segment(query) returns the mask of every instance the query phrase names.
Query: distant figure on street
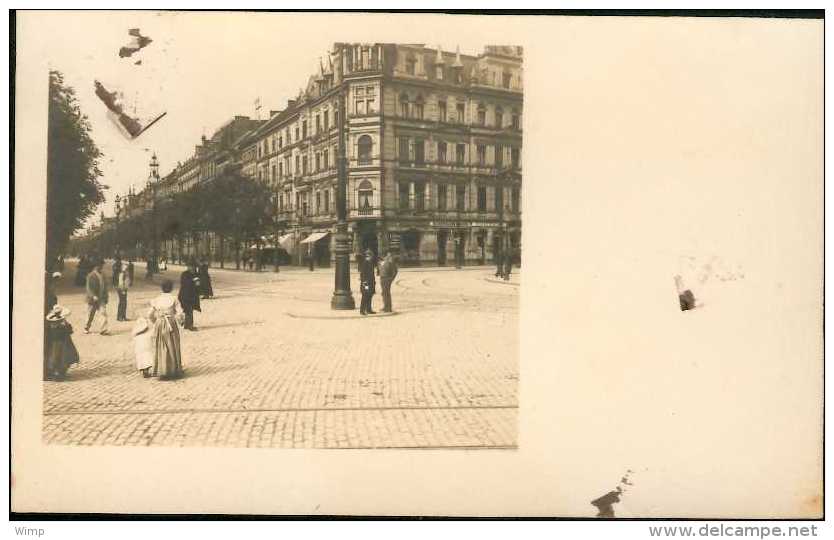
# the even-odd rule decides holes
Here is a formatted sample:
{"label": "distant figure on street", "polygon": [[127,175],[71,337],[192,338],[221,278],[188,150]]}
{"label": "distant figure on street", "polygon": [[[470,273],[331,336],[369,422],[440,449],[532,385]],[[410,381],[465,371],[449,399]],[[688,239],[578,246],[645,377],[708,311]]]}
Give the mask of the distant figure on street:
{"label": "distant figure on street", "polygon": [[78,265],[76,271],[75,278],[74,282],[76,286],[85,286],[87,274],[89,269],[88,263],[88,259],[86,255],[82,254],[79,260]]}
{"label": "distant figure on street", "polygon": [[383,312],[392,312],[391,286],[398,272],[398,268],[395,260],[391,252],[389,250],[379,266],[379,272],[381,283],[384,305]]}
{"label": "distant figure on street", "polygon": [[372,309],[372,298],[375,293],[375,268],[374,255],[371,249],[365,250],[365,257],[359,261],[360,286],[361,296],[360,313],[363,315],[372,314],[376,313]]}
{"label": "distant figure on street", "polygon": [[[169,380],[178,378],[183,374],[180,337],[176,319],[177,311],[177,298],[171,294],[173,287],[171,280],[165,279],[161,285],[162,293],[152,301],[147,317],[151,330],[154,359],[153,366],[149,368],[150,374],[164,380]],[[187,320],[188,312],[183,305]],[[186,270],[182,276],[190,272]],[[182,286],[179,293],[182,295]]]}
{"label": "distant figure on street", "polygon": [[513,262],[513,253],[511,249],[507,249],[505,255],[504,253],[503,278],[505,281],[509,281],[512,270]]}
{"label": "distant figure on street", "polygon": [[243,264],[243,269],[246,270],[248,269],[249,263],[249,256],[248,251],[246,254],[245,252],[242,258]]}
{"label": "distant figure on street", "polygon": [[119,270],[115,278],[117,294],[118,296],[117,321],[128,321],[126,313],[127,307],[127,296],[128,290],[132,285],[132,283],[127,272],[126,268],[122,267]]}
{"label": "distant figure on street", "polygon": [[160,260],[160,270],[163,271],[167,271],[167,256],[163,254]]}
{"label": "distant figure on street", "polygon": [[135,270],[134,265],[132,258],[130,258],[127,265],[127,276],[131,285],[134,281],[134,274]]}
{"label": "distant figure on street", "polygon": [[121,260],[119,256],[117,256],[112,266],[112,284],[115,288],[118,284],[118,277],[121,272],[122,268],[122,264]]}
{"label": "distant figure on street", "polygon": [[203,259],[199,266],[198,276],[200,281],[200,291],[202,299],[208,299],[213,297],[213,290],[211,280],[209,273],[209,264],[207,260]]}
{"label": "distant figure on street", "polygon": [[86,299],[88,307],[88,318],[85,326],[84,333],[88,335],[96,313],[100,313],[102,320],[100,331],[100,335],[108,335],[107,303],[108,301],[108,285],[103,273],[103,260],[100,259],[95,262],[91,272],[87,275],[86,284]]}
{"label": "distant figure on street", "polygon": [[73,332],[72,325],[66,320],[70,313],[68,309],[56,303],[46,316],[46,354],[44,360],[44,380],[64,380],[70,366],[79,362],[79,354],[71,338]]}
{"label": "distant figure on street", "polygon": [[199,291],[200,289],[200,282],[196,267],[196,261],[190,260],[186,270],[182,272],[180,279],[180,287],[178,293],[178,298],[185,316],[184,328],[191,331],[197,330],[194,326],[193,314],[194,310],[201,311]]}

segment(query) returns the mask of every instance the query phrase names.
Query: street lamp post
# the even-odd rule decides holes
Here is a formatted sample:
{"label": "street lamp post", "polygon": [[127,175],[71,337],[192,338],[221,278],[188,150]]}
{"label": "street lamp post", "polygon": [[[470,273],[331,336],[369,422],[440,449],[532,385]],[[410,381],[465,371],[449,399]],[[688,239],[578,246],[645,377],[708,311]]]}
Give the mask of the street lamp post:
{"label": "street lamp post", "polygon": [[338,127],[338,154],[337,158],[338,172],[336,200],[337,220],[335,239],[335,282],[334,291],[331,301],[331,309],[338,310],[355,310],[355,302],[350,287],[350,241],[347,228],[346,203],[347,171],[346,142],[345,144],[346,131],[345,127],[347,122],[344,89],[339,94],[338,107],[339,118]]}
{"label": "street lamp post", "polygon": [[152,259],[148,264],[147,274],[150,277],[159,270],[157,264],[158,258],[157,219],[157,210],[156,205],[157,191],[159,176],[158,172],[159,164],[156,154],[154,153],[151,158],[149,183],[151,188],[152,204]]}
{"label": "street lamp post", "polygon": [[117,194],[115,198],[115,250],[116,256],[120,256],[120,245],[119,224],[120,212],[121,210],[120,205],[121,201],[121,197]]}

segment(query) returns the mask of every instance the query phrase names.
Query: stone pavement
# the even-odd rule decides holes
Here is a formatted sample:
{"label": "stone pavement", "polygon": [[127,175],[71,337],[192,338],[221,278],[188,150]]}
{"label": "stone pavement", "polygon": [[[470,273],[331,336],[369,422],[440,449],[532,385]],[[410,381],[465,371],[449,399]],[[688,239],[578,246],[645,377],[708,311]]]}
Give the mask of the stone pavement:
{"label": "stone pavement", "polygon": [[[240,446],[299,448],[513,448],[517,447],[518,319],[518,289],[493,282],[494,270],[488,267],[461,269],[403,269],[393,287],[395,315],[386,317],[334,316],[329,306],[333,285],[333,269],[303,270],[296,268],[258,273],[212,269],[215,299],[203,301],[203,312],[195,314],[199,332],[181,332],[185,377],[174,382],[143,378],[133,368],[132,322],[115,322],[115,293],[109,307],[111,336],[82,333],[85,314],[82,289],[71,285],[74,268],[70,268],[58,293],[60,302],[72,309],[71,319],[81,360],[64,382],[44,382],[43,440],[48,443],[82,445]],[[144,269],[137,267],[137,283],[129,295],[129,319],[142,314],[158,285],[143,281]],[[352,268],[352,287],[358,305],[356,270]],[[166,276],[175,280],[179,269],[171,267]],[[381,309],[381,295],[374,296],[374,307]]]}

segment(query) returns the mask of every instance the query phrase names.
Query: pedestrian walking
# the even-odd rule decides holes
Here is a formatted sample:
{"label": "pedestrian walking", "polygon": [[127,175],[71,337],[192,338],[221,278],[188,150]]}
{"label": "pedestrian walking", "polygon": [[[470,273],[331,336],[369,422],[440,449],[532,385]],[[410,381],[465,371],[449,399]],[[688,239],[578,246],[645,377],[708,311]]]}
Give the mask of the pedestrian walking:
{"label": "pedestrian walking", "polygon": [[108,297],[108,285],[103,275],[103,261],[99,259],[95,263],[86,280],[86,299],[88,307],[88,316],[84,331],[86,335],[90,333],[90,329],[97,312],[101,315],[102,322],[100,330],[100,335],[106,335],[109,333],[108,326],[107,309]]}
{"label": "pedestrian walking", "polygon": [[211,280],[209,273],[209,262],[204,258],[199,265],[198,274],[200,285],[200,292],[203,299],[213,298],[213,290]]}
{"label": "pedestrian walking", "polygon": [[509,281],[512,270],[513,262],[513,253],[511,249],[507,249],[504,258],[503,278],[505,281]]}
{"label": "pedestrian walking", "polygon": [[394,257],[389,250],[379,266],[379,270],[384,306],[382,311],[390,313],[392,309],[391,286],[398,272],[398,268]]}
{"label": "pedestrian walking", "polygon": [[180,279],[180,287],[178,293],[178,298],[185,316],[184,328],[191,331],[198,330],[194,327],[193,314],[194,311],[201,311],[199,290],[200,286],[199,277],[197,273],[196,264],[195,260],[190,260],[186,270],[182,272]]}
{"label": "pedestrian walking", "polygon": [[44,361],[44,380],[64,380],[68,370],[71,365],[79,363],[79,354],[71,338],[73,330],[67,319],[71,311],[56,303],[46,316],[46,353]]}
{"label": "pedestrian walking", "polygon": [[372,298],[375,293],[375,266],[373,250],[367,249],[365,253],[365,257],[359,261],[360,286],[361,296],[360,313],[363,315],[372,314],[376,313],[372,309]]}
{"label": "pedestrian walking", "polygon": [[183,373],[179,330],[177,324],[177,298],[171,294],[173,287],[171,280],[165,279],[161,285],[162,293],[151,302],[151,308],[148,313],[148,321],[151,326],[154,357],[153,367],[149,368],[151,376],[156,376],[164,380],[178,379]]}
{"label": "pedestrian walking", "polygon": [[118,297],[117,321],[127,321],[127,301],[128,291],[132,284],[125,268],[121,268],[118,273],[115,280]]}
{"label": "pedestrian walking", "polygon": [[76,272],[74,281],[75,285],[81,287],[85,286],[88,269],[88,259],[86,255],[82,254],[79,260]]}

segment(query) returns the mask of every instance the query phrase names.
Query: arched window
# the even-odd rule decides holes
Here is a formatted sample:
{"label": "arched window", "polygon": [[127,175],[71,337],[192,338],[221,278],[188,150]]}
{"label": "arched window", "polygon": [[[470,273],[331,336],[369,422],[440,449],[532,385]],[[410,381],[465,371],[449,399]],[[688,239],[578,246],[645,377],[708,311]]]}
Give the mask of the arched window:
{"label": "arched window", "polygon": [[400,115],[405,118],[409,116],[409,96],[405,93],[400,94]]}
{"label": "arched window", "polygon": [[360,214],[371,214],[373,211],[373,186],[371,182],[367,180],[363,180],[358,187],[358,204],[357,204]]}
{"label": "arched window", "polygon": [[368,135],[362,135],[358,140],[358,160],[360,165],[366,164],[370,164],[372,159],[372,155],[373,145],[372,138]]}
{"label": "arched window", "polygon": [[422,95],[418,95],[415,102],[414,113],[415,117],[422,120],[424,117],[424,101]]}

